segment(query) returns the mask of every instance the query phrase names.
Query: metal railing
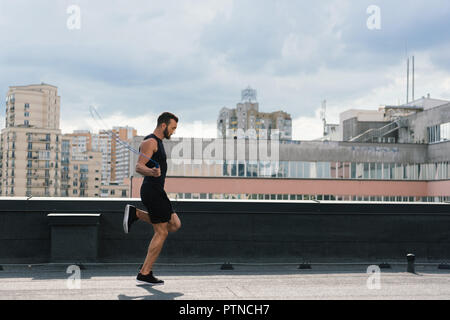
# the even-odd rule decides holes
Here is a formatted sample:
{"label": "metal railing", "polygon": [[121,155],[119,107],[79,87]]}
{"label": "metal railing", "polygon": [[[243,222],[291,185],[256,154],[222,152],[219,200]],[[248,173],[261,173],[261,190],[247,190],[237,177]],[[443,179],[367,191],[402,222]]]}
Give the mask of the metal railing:
{"label": "metal railing", "polygon": [[370,129],[363,133],[349,140],[351,142],[362,142],[373,141],[374,138],[380,138],[385,136],[397,130],[405,125],[405,122],[401,119],[399,119],[389,124],[377,129]]}

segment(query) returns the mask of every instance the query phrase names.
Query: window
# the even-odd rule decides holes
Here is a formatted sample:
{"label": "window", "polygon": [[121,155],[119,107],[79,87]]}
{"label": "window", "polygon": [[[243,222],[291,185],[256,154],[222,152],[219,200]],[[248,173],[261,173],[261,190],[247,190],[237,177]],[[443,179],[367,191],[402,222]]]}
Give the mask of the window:
{"label": "window", "polygon": [[277,176],[280,177],[284,178],[288,177],[288,162],[284,161],[280,161],[275,163],[278,165],[278,170]]}
{"label": "window", "polygon": [[368,179],[370,178],[369,175],[369,163],[364,163],[363,176],[364,179]]}
{"label": "window", "polygon": [[247,163],[247,177],[256,177],[258,172],[257,173],[258,166],[256,161],[251,161]]}
{"label": "window", "polygon": [[450,139],[450,121],[449,123],[441,124],[440,127],[441,137],[440,141],[449,141]]}
{"label": "window", "polygon": [[302,162],[297,162],[297,168],[296,177],[299,178],[304,178],[304,170],[303,172],[304,167],[304,163]]}
{"label": "window", "polygon": [[245,176],[245,166],[244,162],[240,161],[238,163],[238,176],[241,177]]}
{"label": "window", "polygon": [[376,179],[381,180],[382,178],[382,165],[381,163],[377,163],[375,164],[376,168]]}
{"label": "window", "polygon": [[356,163],[351,163],[351,179],[356,179]]}
{"label": "window", "polygon": [[450,140],[450,122],[430,127],[427,128],[428,140],[429,143],[434,143],[446,141]]}
{"label": "window", "polygon": [[309,162],[305,162],[303,163],[304,165],[304,178],[311,178],[311,163]]}

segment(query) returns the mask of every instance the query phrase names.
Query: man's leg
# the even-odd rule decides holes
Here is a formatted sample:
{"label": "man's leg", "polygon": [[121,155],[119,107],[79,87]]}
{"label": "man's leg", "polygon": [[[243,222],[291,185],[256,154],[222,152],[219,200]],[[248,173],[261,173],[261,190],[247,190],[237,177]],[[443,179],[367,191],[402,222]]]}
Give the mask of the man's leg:
{"label": "man's leg", "polygon": [[152,224],[149,216],[148,212],[141,210],[136,208],[136,215],[138,218],[138,219],[150,224]]}
{"label": "man's leg", "polygon": [[168,232],[172,232],[171,233],[175,232],[181,228],[181,222],[179,218],[176,213],[172,213],[170,221],[168,223]]}
{"label": "man's leg", "polygon": [[[181,222],[179,218],[176,213],[172,213],[171,218],[171,219],[168,223],[168,232],[172,233],[175,232],[181,228]],[[139,219],[147,223],[152,224],[148,214],[147,212],[136,208],[136,214]]]}
{"label": "man's leg", "polygon": [[149,246],[146,258],[140,272],[141,274],[145,275],[149,274],[152,270],[153,265],[160,253],[164,243],[168,235],[168,223],[153,224],[154,230],[154,234]]}

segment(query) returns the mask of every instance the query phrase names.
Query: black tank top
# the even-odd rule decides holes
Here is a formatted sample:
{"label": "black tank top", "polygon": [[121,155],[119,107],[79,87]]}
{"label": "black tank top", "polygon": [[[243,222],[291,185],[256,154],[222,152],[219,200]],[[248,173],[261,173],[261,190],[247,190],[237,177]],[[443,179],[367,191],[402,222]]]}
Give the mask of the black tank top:
{"label": "black tank top", "polygon": [[[143,183],[157,184],[164,188],[166,174],[167,170],[167,166],[166,155],[164,147],[162,140],[155,135],[151,134],[144,138],[144,141],[152,138],[156,139],[158,144],[158,148],[157,152],[153,153],[152,158],[150,158],[160,164],[161,175],[158,177],[145,176]],[[145,165],[149,168],[153,168],[156,166],[155,163],[149,160]],[[140,147],[139,150],[140,152]]]}

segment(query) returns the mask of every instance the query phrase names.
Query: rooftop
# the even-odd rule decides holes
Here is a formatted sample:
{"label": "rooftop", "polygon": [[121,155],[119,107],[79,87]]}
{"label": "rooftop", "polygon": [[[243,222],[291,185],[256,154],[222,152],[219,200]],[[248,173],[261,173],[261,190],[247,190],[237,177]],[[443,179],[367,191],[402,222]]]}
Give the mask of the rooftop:
{"label": "rooftop", "polygon": [[435,265],[416,265],[416,274],[407,273],[405,265],[393,265],[391,269],[381,269],[379,290],[370,285],[370,276],[367,272],[368,265],[313,265],[311,270],[299,270],[297,265],[235,265],[233,270],[221,270],[218,265],[180,265],[160,264],[155,265],[155,275],[165,281],[165,285],[156,287],[137,286],[135,281],[138,265],[106,265],[96,264],[84,266],[80,271],[81,280],[78,289],[69,277],[74,277],[66,265],[16,265],[4,266],[0,274],[0,285],[1,299],[10,300],[20,299],[33,300],[41,299],[48,300],[212,300],[318,300],[326,299],[353,300],[381,300],[450,299],[450,285],[449,270],[438,270]]}

